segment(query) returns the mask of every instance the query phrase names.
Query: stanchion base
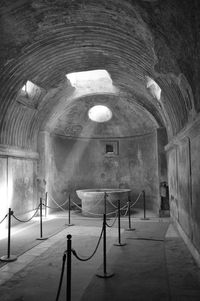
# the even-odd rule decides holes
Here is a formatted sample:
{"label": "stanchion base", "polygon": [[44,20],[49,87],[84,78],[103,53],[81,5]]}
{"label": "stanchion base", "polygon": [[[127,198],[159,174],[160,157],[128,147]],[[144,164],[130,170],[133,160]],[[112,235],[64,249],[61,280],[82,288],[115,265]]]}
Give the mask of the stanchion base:
{"label": "stanchion base", "polygon": [[66,224],[64,225],[71,227],[69,226],[74,226],[74,224],[70,224],[72,223],[68,224]]}
{"label": "stanchion base", "polygon": [[97,274],[96,275],[97,277],[102,278],[110,278],[114,276],[114,273],[110,272],[103,273],[105,272],[101,271]]}
{"label": "stanchion base", "polygon": [[142,218],[139,220],[150,220],[150,218],[148,218],[144,217],[146,218]]}
{"label": "stanchion base", "polygon": [[47,237],[40,237],[35,240],[47,240],[49,238]]}
{"label": "stanchion base", "polygon": [[137,229],[133,228],[129,228],[125,229],[125,231],[135,231]]}
{"label": "stanchion base", "polygon": [[7,255],[4,256],[3,255],[0,259],[2,262],[12,262],[17,260],[17,256],[13,255],[10,255],[9,259]]}
{"label": "stanchion base", "polygon": [[125,243],[115,243],[114,246],[125,246],[127,244]]}

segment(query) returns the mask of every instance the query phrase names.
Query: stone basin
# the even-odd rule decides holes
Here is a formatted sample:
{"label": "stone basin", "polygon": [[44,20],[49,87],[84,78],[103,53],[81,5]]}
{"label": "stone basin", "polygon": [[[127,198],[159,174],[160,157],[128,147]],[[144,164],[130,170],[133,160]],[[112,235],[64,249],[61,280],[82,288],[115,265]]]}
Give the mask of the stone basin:
{"label": "stone basin", "polygon": [[118,200],[120,200],[120,207],[122,207],[127,203],[131,190],[129,189],[108,189],[104,188],[102,189],[90,189],[76,190],[76,192],[78,196],[81,200],[82,208],[82,214],[86,216],[96,217],[101,216],[104,214],[105,210],[105,196],[106,198],[106,212],[109,216],[107,217],[115,215],[116,208],[118,203]]}

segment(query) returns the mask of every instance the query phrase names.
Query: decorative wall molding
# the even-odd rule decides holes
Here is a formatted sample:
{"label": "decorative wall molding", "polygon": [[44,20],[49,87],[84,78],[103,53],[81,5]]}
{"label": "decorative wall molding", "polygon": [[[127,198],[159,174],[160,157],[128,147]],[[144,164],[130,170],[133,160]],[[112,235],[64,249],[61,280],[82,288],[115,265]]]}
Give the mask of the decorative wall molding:
{"label": "decorative wall molding", "polygon": [[30,151],[32,150],[27,150],[18,148],[8,145],[4,145],[0,144],[0,156],[12,157],[19,158],[29,159],[38,160],[39,158],[39,154],[36,152]]}
{"label": "decorative wall molding", "polygon": [[111,137],[107,136],[103,137],[82,137],[68,136],[60,134],[53,132],[49,135],[52,137],[60,137],[64,139],[68,139],[83,140],[117,140],[115,139],[119,140],[132,139],[140,137],[142,138],[143,137],[149,136],[153,134],[156,134],[156,128],[155,130],[141,134],[136,134],[136,135],[120,137],[121,136]]}
{"label": "decorative wall molding", "polygon": [[200,131],[200,114],[198,114],[195,120],[190,123],[174,137],[171,140],[165,147],[165,150],[168,151],[173,148],[181,144],[186,137],[193,138],[199,135]]}

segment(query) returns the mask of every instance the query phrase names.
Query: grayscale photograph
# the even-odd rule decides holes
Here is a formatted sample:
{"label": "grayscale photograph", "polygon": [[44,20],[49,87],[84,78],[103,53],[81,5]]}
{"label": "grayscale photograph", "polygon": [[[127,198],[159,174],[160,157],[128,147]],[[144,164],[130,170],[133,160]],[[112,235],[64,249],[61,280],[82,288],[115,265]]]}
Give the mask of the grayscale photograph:
{"label": "grayscale photograph", "polygon": [[0,0],[0,301],[200,301],[200,296],[200,0]]}

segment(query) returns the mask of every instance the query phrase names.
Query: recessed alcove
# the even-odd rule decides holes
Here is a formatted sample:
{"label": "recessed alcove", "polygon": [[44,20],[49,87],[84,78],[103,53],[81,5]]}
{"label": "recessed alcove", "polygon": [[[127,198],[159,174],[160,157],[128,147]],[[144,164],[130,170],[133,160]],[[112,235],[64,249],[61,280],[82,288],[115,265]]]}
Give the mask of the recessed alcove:
{"label": "recessed alcove", "polygon": [[[131,188],[131,197],[133,201],[144,188],[146,192],[147,207],[158,214],[160,205],[159,188],[158,186],[160,170],[161,167],[158,152],[158,140],[157,130],[145,135],[139,135],[126,138],[122,138],[117,140],[93,139],[84,139],[76,137],[66,137],[55,134],[51,135],[51,168],[50,166],[51,174],[49,175],[50,187],[55,198],[63,202],[65,196],[66,190],[73,195],[73,199],[80,203],[75,193],[75,189],[100,188]],[[162,162],[163,173],[166,178],[166,168]],[[142,200],[136,205],[142,208],[143,205]],[[160,144],[160,149],[163,149],[163,145]]]}
{"label": "recessed alcove", "polygon": [[[97,94],[89,95],[72,100],[60,113],[54,123],[54,127],[51,132],[49,146],[45,147],[47,151],[46,156],[51,158],[50,164],[48,168],[50,171],[48,175],[49,191],[60,204],[64,201],[66,194],[71,194],[74,200],[80,204],[80,201],[76,194],[76,189],[124,188],[131,189],[131,199],[134,200],[142,190],[146,191],[147,208],[154,211],[155,214],[159,214],[160,203],[159,186],[161,171],[161,164],[160,157],[166,143],[166,139],[162,141],[158,134],[160,131],[158,123],[153,116],[142,107],[132,100],[128,100],[126,96]],[[166,158],[162,155],[162,167],[166,165]],[[137,204],[141,209],[143,206],[142,197]],[[167,168],[162,170],[163,176],[166,179]],[[167,139],[165,129],[162,134]]]}

